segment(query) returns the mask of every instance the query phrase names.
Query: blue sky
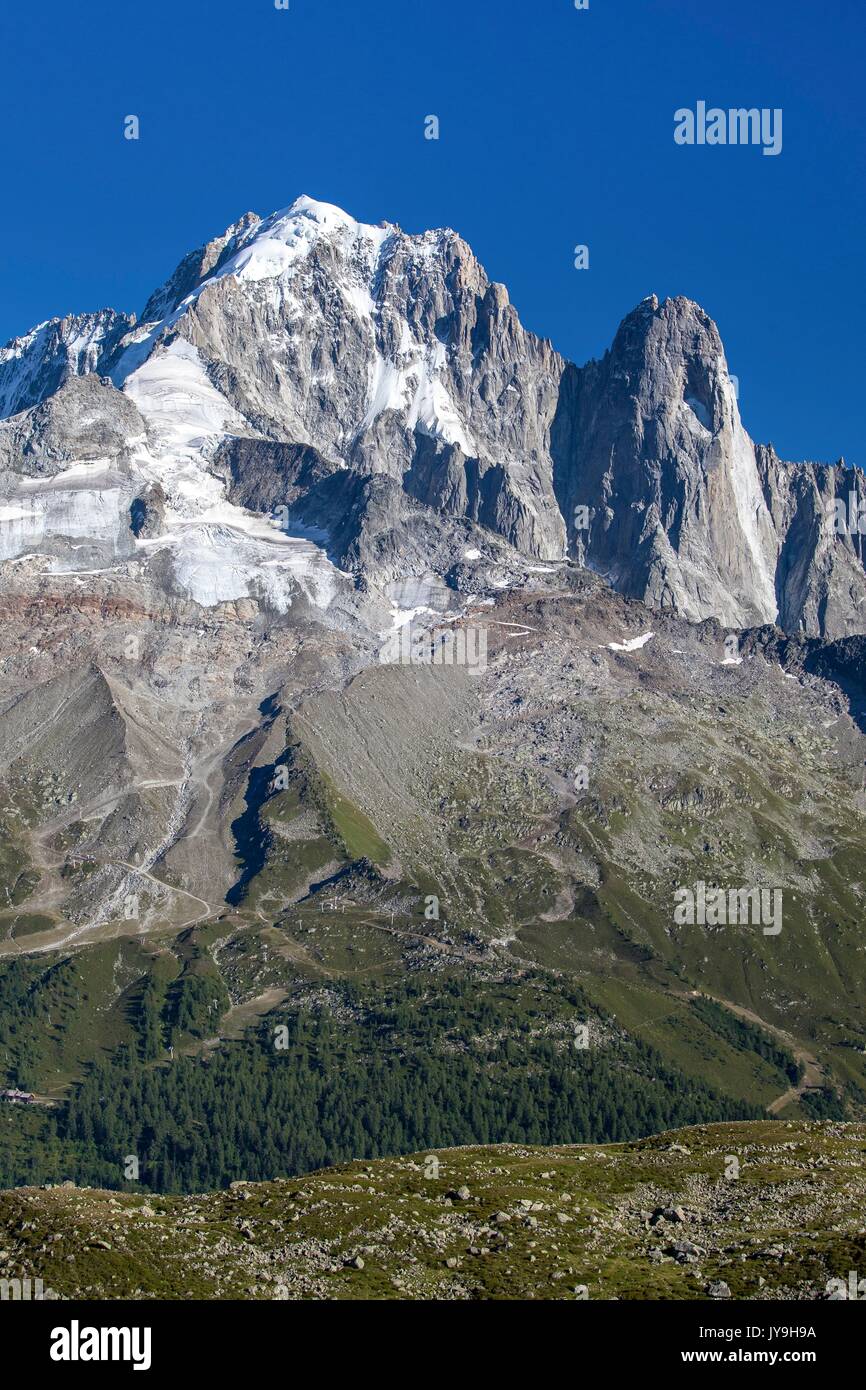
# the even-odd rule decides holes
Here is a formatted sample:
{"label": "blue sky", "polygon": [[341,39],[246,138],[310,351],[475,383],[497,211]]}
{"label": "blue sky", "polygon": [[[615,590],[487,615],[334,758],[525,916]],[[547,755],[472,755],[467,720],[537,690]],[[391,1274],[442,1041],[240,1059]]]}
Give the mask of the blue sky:
{"label": "blue sky", "polygon": [[[570,0],[290,0],[286,12],[265,0],[148,0],[144,3],[5,0],[0,16],[1,341],[54,314],[111,306],[137,310],[183,255],[250,208],[264,215],[306,192],[370,221],[392,220],[411,231],[451,224],[469,241],[492,277],[505,282],[525,324],[578,362],[605,351],[621,318],[646,294],[687,294],[719,322],[749,432],[790,458],[845,458],[866,465],[864,366],[864,50],[866,6],[859,0],[592,0],[583,12]],[[783,108],[783,150],[776,158],[755,147],[676,146],[673,113],[700,100],[711,106]],[[590,246],[590,270],[574,270],[574,245]],[[122,138],[127,114],[140,117],[140,141]],[[424,117],[440,119],[440,140],[424,140]]]}

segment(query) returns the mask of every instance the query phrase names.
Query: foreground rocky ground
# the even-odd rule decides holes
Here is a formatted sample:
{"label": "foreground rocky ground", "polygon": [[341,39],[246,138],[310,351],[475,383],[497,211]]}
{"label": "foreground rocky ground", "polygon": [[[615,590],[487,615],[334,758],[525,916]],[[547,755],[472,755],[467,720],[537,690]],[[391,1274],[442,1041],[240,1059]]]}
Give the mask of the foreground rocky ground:
{"label": "foreground rocky ground", "polygon": [[770,1121],[692,1127],[627,1145],[466,1148],[331,1168],[297,1179],[260,1184],[234,1183],[229,1190],[200,1196],[167,1198],[62,1186],[0,1192],[0,1279],[40,1278],[56,1298],[224,1299],[826,1299],[828,1280],[866,1270],[866,1125]]}

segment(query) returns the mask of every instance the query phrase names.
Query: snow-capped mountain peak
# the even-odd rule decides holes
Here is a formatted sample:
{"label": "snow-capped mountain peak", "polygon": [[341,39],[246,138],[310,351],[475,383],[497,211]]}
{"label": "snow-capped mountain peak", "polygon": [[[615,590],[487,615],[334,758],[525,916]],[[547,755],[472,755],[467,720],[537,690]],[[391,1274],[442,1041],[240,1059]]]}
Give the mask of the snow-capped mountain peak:
{"label": "snow-capped mountain peak", "polygon": [[[503,287],[490,282],[468,246],[449,229],[410,235],[393,223],[365,224],[334,205],[304,196],[262,220],[251,212],[186,257],[149,300],[142,321],[110,311],[51,321],[0,350],[0,407],[15,417],[0,426],[0,468],[9,482],[11,531],[0,539],[13,559],[27,547],[57,552],[57,538],[86,533],[87,502],[77,466],[87,463],[98,560],[168,553],[178,587],[201,603],[263,592],[284,607],[289,591],[270,582],[289,552],[261,541],[261,514],[291,515],[296,536],[372,584],[450,574],[456,552],[484,571],[454,578],[477,590],[511,581],[488,576],[491,547],[506,546],[514,562],[576,559],[628,593],[697,620],[713,615],[732,627],[777,621],[790,629],[835,635],[861,630],[866,594],[862,536],[856,528],[837,537],[829,519],[834,497],[864,494],[857,470],[787,465],[754,445],[743,427],[717,327],[698,304],[648,296],[623,322],[605,359],[577,369],[523,327]],[[148,534],[129,534],[130,504],[148,512]],[[332,597],[341,585],[333,573],[309,592]]]}

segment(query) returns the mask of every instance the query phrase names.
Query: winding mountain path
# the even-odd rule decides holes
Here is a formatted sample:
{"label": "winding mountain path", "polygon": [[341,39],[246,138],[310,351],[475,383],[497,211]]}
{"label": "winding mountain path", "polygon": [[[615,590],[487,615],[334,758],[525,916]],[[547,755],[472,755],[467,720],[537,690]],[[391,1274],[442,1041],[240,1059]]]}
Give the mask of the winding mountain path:
{"label": "winding mountain path", "polygon": [[768,1114],[778,1115],[789,1105],[800,1100],[807,1092],[821,1090],[827,1083],[827,1075],[824,1068],[811,1051],[785,1030],[767,1021],[751,1010],[730,1000],[710,994],[705,990],[669,991],[679,998],[697,998],[702,995],[720,1004],[742,1019],[755,1025],[780,1040],[791,1052],[795,1060],[803,1065],[804,1071],[800,1082],[795,1086],[791,1086],[767,1105]]}

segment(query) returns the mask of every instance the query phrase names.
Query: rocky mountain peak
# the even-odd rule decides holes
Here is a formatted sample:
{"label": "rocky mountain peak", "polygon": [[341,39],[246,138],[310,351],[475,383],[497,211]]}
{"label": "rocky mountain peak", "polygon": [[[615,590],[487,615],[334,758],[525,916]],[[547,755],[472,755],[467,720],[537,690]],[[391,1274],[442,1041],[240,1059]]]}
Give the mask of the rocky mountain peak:
{"label": "rocky mountain peak", "polygon": [[[399,574],[401,547],[412,579],[438,572],[457,522],[504,544],[516,562],[574,560],[600,573],[615,589],[698,622],[712,616],[733,627],[779,622],[791,630],[833,636],[861,630],[866,587],[859,530],[839,536],[828,522],[838,487],[860,489],[853,470],[781,463],[772,450],[757,449],[744,428],[718,328],[702,307],[688,298],[647,296],[623,320],[605,357],[578,368],[524,328],[504,286],[492,283],[467,243],[449,228],[410,235],[392,222],[361,223],[337,206],[305,196],[263,219],[251,212],[187,256],[146,304],[142,321],[110,311],[50,321],[0,350],[0,405],[9,416],[50,399],[69,379],[110,375],[117,391],[82,397],[76,425],[64,396],[51,420],[25,417],[0,437],[7,468],[27,477],[34,458],[71,461],[106,457],[144,475],[129,482],[139,497],[158,484],[166,503],[158,513],[179,559],[174,526],[224,499],[240,529],[245,509],[291,509],[295,524],[331,536],[332,557],[374,586]],[[356,480],[380,474],[391,481],[386,489],[358,488]],[[490,545],[468,546],[486,567]],[[298,473],[298,459],[320,460]]]}
{"label": "rocky mountain peak", "polygon": [[165,283],[150,296],[141,314],[141,323],[150,323],[164,319],[214,271],[218,269],[234,252],[246,234],[260,224],[261,219],[254,212],[247,212],[223,233],[185,256]]}

